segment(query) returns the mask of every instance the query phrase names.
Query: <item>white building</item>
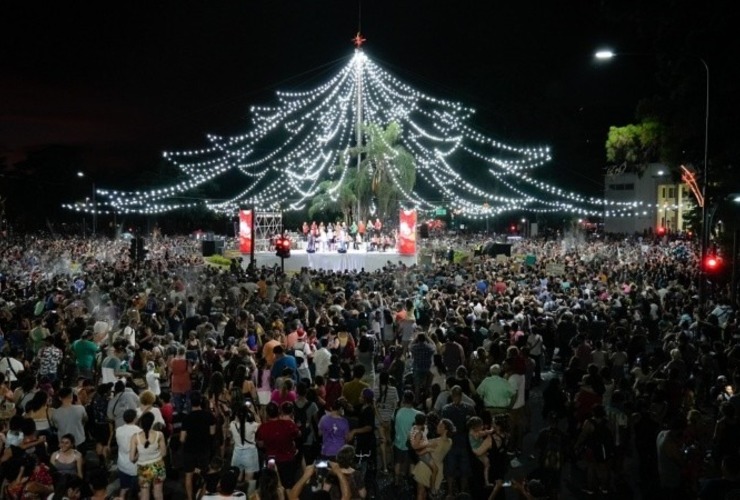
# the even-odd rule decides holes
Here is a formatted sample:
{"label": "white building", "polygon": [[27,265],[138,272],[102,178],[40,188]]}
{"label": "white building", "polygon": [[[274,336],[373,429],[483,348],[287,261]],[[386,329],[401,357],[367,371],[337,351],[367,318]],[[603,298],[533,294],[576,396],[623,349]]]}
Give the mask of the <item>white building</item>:
{"label": "white building", "polygon": [[[675,183],[667,167],[656,162],[648,165],[641,175],[616,168],[611,169],[605,176],[604,197],[607,202],[604,219],[604,230],[608,233],[638,233],[649,232],[653,233],[685,231],[685,213],[693,208],[694,202],[688,187],[683,183]],[[615,215],[614,211],[624,207],[616,203],[632,202],[636,205]]]}

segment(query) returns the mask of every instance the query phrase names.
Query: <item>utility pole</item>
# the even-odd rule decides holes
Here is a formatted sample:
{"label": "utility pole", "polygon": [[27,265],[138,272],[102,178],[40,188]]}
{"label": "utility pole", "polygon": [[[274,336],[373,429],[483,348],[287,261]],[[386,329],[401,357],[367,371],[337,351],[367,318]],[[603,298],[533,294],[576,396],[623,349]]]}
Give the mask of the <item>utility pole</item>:
{"label": "utility pole", "polygon": [[[358,33],[358,38],[356,54],[356,92],[357,120],[356,127],[357,161],[357,177],[359,178],[361,167],[362,128],[362,64],[361,49],[360,34]],[[357,211],[356,216],[358,224],[361,216],[361,201],[359,196],[357,196]]]}

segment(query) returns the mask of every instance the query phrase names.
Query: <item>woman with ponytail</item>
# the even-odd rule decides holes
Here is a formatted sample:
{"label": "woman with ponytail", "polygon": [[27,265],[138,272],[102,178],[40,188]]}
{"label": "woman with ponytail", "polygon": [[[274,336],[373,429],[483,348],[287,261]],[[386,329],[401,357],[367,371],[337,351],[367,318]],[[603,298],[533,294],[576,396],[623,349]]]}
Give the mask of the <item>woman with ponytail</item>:
{"label": "woman with ponytail", "polygon": [[231,466],[239,469],[239,482],[247,481],[249,486],[248,494],[255,490],[254,474],[259,471],[259,459],[255,435],[260,425],[260,419],[252,404],[249,401],[238,408],[234,417],[229,426],[231,439],[233,443],[233,450]]}
{"label": "woman with ponytail", "polygon": [[294,383],[292,379],[284,379],[281,388],[273,390],[271,397],[271,401],[276,403],[279,407],[283,402],[289,402],[293,403],[296,401],[297,397],[296,393],[294,389]]}
{"label": "woman with ponytail", "polygon": [[155,417],[150,411],[142,415],[138,424],[143,430],[132,436],[130,448],[130,460],[137,465],[137,472],[139,483],[141,500],[150,500],[150,489],[154,488],[152,494],[155,500],[163,500],[163,484],[166,477],[166,471],[163,458],[166,454],[166,445],[164,435],[159,431],[153,430]]}

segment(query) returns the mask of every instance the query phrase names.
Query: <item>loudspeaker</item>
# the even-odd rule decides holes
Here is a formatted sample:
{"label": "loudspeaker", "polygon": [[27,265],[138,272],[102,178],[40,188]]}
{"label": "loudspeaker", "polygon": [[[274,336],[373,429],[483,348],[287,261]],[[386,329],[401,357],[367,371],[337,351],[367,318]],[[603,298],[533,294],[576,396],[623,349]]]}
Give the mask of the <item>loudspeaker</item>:
{"label": "loudspeaker", "polygon": [[483,249],[483,253],[494,257],[498,255],[505,255],[510,258],[511,254],[511,244],[494,243],[488,242],[490,243],[486,243]]}
{"label": "loudspeaker", "polygon": [[202,240],[202,256],[207,257],[214,255],[216,252],[216,242],[213,240]]}
{"label": "loudspeaker", "polygon": [[491,249],[488,253],[488,255],[492,255],[495,257],[497,255],[506,255],[507,257],[511,257],[511,244],[507,243],[494,243],[491,247]]}
{"label": "loudspeaker", "polygon": [[429,228],[428,224],[425,222],[419,226],[419,233],[421,238],[424,239],[428,239],[429,237]]}

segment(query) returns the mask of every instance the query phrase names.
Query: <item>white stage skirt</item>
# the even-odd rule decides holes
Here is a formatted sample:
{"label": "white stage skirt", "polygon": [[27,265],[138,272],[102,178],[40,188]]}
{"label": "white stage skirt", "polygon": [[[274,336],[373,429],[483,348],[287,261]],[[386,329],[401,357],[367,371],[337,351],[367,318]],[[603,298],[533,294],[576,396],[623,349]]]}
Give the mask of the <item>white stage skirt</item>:
{"label": "white stage skirt", "polygon": [[[368,272],[377,271],[390,264],[398,265],[399,263],[409,266],[417,263],[417,255],[401,255],[395,251],[379,252],[351,251],[343,254],[336,252],[318,252],[309,254],[302,250],[291,250],[291,257],[284,261],[285,271],[297,272],[306,267],[312,269],[338,272],[351,271],[359,271],[363,269]],[[255,252],[256,267],[272,267],[280,264],[281,259],[275,255],[275,252]],[[249,263],[249,255],[242,255],[245,268]]]}

